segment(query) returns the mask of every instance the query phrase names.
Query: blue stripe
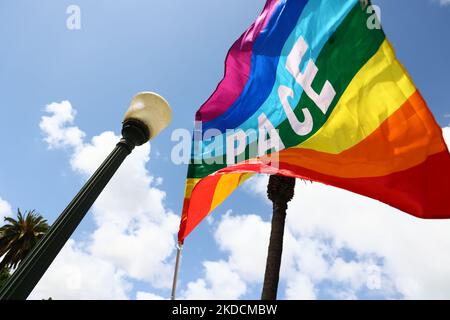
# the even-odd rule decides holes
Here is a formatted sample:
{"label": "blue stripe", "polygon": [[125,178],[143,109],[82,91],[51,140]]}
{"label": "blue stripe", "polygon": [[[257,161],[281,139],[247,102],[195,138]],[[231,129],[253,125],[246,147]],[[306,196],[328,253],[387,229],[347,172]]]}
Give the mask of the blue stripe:
{"label": "blue stripe", "polygon": [[[251,109],[254,113],[245,112],[246,117],[242,120],[227,118],[220,120],[224,122],[222,127],[217,126],[221,132],[225,132],[226,128],[231,129],[238,128],[244,131],[258,128],[258,124],[257,117],[264,112],[275,128],[287,118],[281,106],[277,92],[280,85],[284,85],[292,88],[295,92],[294,99],[290,105],[297,105],[303,92],[303,90],[295,81],[285,68],[287,56],[301,35],[310,46],[310,47],[303,60],[301,70],[309,59],[316,61],[325,44],[336,30],[351,10],[357,4],[358,0],[334,0],[331,2],[328,0],[310,0],[304,9],[294,29],[289,36],[277,60],[277,64],[276,69],[264,70],[260,70],[258,76],[273,79],[272,86],[264,102],[260,102],[258,98],[263,90],[258,90],[256,81],[249,81],[249,87],[254,86],[253,88],[247,88],[241,95],[249,95],[246,97],[240,97],[236,102],[245,101],[245,103],[239,107]],[[204,130],[211,128],[215,128],[208,123],[203,125]],[[223,154],[223,150],[216,150],[216,156]],[[252,89],[256,92],[256,97],[254,100]],[[249,143],[253,142],[253,138]]]}
{"label": "blue stripe", "polygon": [[280,58],[280,54],[288,38],[295,26],[308,0],[283,0],[273,13],[266,27],[261,33],[253,47],[253,52],[250,76],[244,89],[240,96],[230,108],[220,116],[208,122],[203,122],[203,129],[206,130],[212,128],[217,129],[223,132],[230,128],[236,128],[258,110],[261,105],[267,98],[271,92],[275,82],[278,63]]}

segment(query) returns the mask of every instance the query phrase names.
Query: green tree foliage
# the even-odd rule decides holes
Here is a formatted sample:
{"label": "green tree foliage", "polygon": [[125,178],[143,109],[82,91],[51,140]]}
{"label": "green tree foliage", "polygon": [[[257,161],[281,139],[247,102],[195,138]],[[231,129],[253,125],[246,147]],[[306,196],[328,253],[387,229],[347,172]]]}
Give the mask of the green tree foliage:
{"label": "green tree foliage", "polygon": [[17,219],[9,217],[5,217],[5,225],[0,228],[0,257],[4,257],[0,263],[0,270],[3,270],[5,267],[10,268],[16,268],[20,262],[24,259],[34,246],[43,236],[47,232],[49,228],[47,221],[40,215],[33,210],[24,213],[23,215],[19,208],[17,214]]}
{"label": "green tree foliage", "polygon": [[2,288],[10,276],[10,273],[8,268],[4,267],[4,268],[0,270],[0,288]]}

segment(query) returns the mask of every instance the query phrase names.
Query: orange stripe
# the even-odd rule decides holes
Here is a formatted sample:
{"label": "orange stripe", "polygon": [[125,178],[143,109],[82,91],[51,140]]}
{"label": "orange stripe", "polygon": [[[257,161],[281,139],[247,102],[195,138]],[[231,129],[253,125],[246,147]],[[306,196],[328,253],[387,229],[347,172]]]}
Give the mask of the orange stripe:
{"label": "orange stripe", "polygon": [[243,172],[239,173],[224,173],[207,176],[196,183],[191,193],[190,197],[185,197],[183,207],[183,212],[179,234],[181,239],[185,239],[181,236],[188,230],[191,230],[213,210],[229,196],[236,188],[253,175],[253,173]]}
{"label": "orange stripe", "polygon": [[[277,174],[293,177],[306,179],[323,183],[345,189],[381,201],[420,218],[435,219],[450,218],[450,190],[447,186],[450,179],[450,153],[446,150],[430,156],[422,163],[406,170],[379,177],[343,178],[324,174],[293,165],[282,163],[277,170]],[[247,164],[240,164],[220,170],[220,172],[232,172],[233,170],[248,171],[273,174],[273,168],[261,161],[259,163]]]}
{"label": "orange stripe", "polygon": [[[182,229],[186,229],[191,225],[196,225],[205,217],[206,217],[211,210],[211,205],[213,200],[216,187],[220,180],[221,175],[212,175],[204,178],[197,183],[193,189],[192,194],[190,198],[185,198],[183,208],[183,212],[181,222]],[[180,233],[185,232],[180,230]]]}
{"label": "orange stripe", "polygon": [[[242,163],[219,170],[220,175],[235,171],[246,172],[257,172],[271,174],[277,174],[316,181],[342,188],[381,201],[417,217],[429,219],[450,219],[450,202],[448,201],[450,194],[447,184],[450,178],[450,154],[445,150],[429,157],[422,163],[406,170],[379,177],[343,178],[327,175],[292,165],[281,163],[280,168],[276,169],[261,161],[252,163]],[[183,219],[180,228],[179,241],[184,241],[185,237],[194,229],[207,214],[196,212],[194,208],[189,205],[189,199],[185,199],[185,207],[190,213],[189,219]],[[196,193],[199,189],[195,188],[191,201],[200,201],[201,195]],[[210,189],[207,183],[199,188]],[[205,179],[217,177],[216,174]]]}
{"label": "orange stripe", "polygon": [[336,155],[307,149],[293,148],[281,151],[279,155],[280,161],[290,165],[300,166],[324,174],[347,178],[383,176],[413,167],[425,161],[428,155],[436,154],[446,149],[441,130],[435,121],[425,102],[417,90],[403,106],[383,122],[378,129],[357,145]]}

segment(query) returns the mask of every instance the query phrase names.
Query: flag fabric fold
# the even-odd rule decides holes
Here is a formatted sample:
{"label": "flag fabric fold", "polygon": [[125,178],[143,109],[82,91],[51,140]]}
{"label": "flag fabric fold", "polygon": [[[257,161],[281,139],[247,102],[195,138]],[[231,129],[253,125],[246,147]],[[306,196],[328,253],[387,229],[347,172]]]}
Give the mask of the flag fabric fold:
{"label": "flag fabric fold", "polygon": [[225,76],[213,94],[196,113],[197,122],[188,174],[179,237],[181,243],[197,225],[241,184],[255,173],[277,174],[311,180],[342,188],[383,202],[420,218],[450,218],[450,189],[446,185],[450,180],[450,156],[438,125],[408,73],[397,59],[393,48],[382,29],[367,23],[376,19],[373,11],[361,7],[359,0],[269,0],[253,25],[234,44],[227,55]]}

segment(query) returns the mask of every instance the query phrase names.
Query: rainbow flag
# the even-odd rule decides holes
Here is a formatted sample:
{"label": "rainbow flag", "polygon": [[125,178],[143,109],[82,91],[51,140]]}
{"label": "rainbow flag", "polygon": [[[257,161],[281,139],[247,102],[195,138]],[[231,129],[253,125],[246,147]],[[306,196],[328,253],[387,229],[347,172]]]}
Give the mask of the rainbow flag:
{"label": "rainbow flag", "polygon": [[442,132],[407,72],[397,59],[394,50],[381,28],[372,7],[362,6],[359,0],[268,0],[262,13],[246,32],[234,44],[227,55],[225,76],[213,94],[197,112],[191,160],[189,167],[179,238],[180,244],[194,228],[241,184],[254,173],[276,174],[306,179],[338,187],[376,199],[420,218],[450,218],[450,156],[442,136]]}

